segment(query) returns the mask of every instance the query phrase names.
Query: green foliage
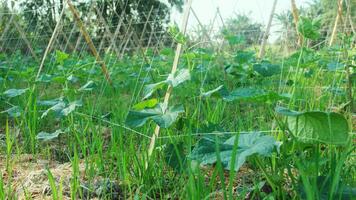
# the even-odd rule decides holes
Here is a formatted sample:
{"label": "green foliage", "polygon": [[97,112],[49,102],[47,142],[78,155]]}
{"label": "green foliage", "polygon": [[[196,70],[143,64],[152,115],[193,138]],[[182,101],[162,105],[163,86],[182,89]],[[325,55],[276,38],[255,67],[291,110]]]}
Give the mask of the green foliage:
{"label": "green foliage", "polygon": [[319,142],[332,145],[346,145],[349,139],[349,128],[348,123],[344,116],[340,114],[331,112],[312,111],[306,112],[301,112],[291,111],[287,109],[283,108],[277,108],[277,112],[284,115],[288,116],[288,128],[297,139],[302,142],[314,144]]}
{"label": "green foliage", "polygon": [[226,40],[230,43],[230,45],[236,46],[237,45],[241,47],[246,47],[249,45],[257,44],[259,43],[258,39],[263,32],[262,29],[263,25],[259,23],[253,21],[248,15],[243,14],[239,14],[234,17],[227,20],[226,21],[224,28],[222,31],[222,34]]}
{"label": "green foliage", "polygon": [[259,74],[265,77],[267,77],[275,75],[280,73],[280,66],[276,64],[271,64],[270,62],[266,61],[261,61],[263,62],[259,63],[253,65],[253,69]]}
{"label": "green foliage", "polygon": [[24,89],[11,89],[7,90],[2,94],[5,96],[9,98],[11,98],[19,96],[25,93],[28,89],[28,88]]}
{"label": "green foliage", "polygon": [[166,148],[165,149],[165,160],[168,165],[178,172],[182,172],[185,168],[187,163],[187,158],[184,149],[184,144],[181,142],[177,144],[173,143],[168,144]]}
{"label": "green foliage", "polygon": [[23,110],[18,106],[14,106],[6,110],[1,112],[2,113],[7,113],[9,116],[14,118],[22,116],[21,115]]}
{"label": "green foliage", "polygon": [[236,161],[233,167],[234,171],[238,171],[245,162],[247,158],[253,155],[264,156],[270,156],[274,150],[278,149],[280,144],[271,136],[264,135],[258,132],[252,133],[242,133],[238,135],[233,136],[227,139],[223,139],[218,137],[212,137],[206,136],[199,140],[189,157],[190,159],[194,160],[198,160],[201,164],[205,165],[209,164],[213,164],[217,162],[217,155],[216,146],[218,147],[220,156],[221,162],[225,169],[230,170],[231,166],[231,156],[233,152],[235,138],[238,137],[237,148]]}
{"label": "green foliage", "polygon": [[[62,100],[60,101],[46,110],[46,111],[42,113],[41,118],[41,119],[47,116],[50,112],[54,112],[56,117],[63,117],[67,116],[71,113],[78,107],[82,106],[82,101],[79,100],[68,103]],[[45,102],[49,104],[46,105],[50,105],[53,103],[51,102]]]}
{"label": "green foliage", "polygon": [[158,99],[154,98],[152,99],[146,100],[138,103],[133,106],[133,109],[138,110],[142,110],[146,108],[152,108],[156,106],[159,102]]}
{"label": "green foliage", "polygon": [[173,124],[177,119],[179,114],[184,112],[184,110],[183,106],[174,106],[170,107],[164,112],[165,109],[163,104],[158,104],[155,108],[151,109],[144,109],[140,111],[129,111],[128,115],[126,119],[126,124],[131,127],[139,127],[144,125],[149,119],[153,120],[156,124],[163,128],[167,128]]}
{"label": "green foliage", "polygon": [[176,87],[191,78],[190,73],[188,69],[180,69],[174,74],[169,74],[169,75],[166,80],[151,84],[147,85],[145,85],[143,92],[144,97],[142,98],[145,99],[146,99],[150,97],[156,91],[160,89],[165,85],[167,84],[173,86],[171,87]]}
{"label": "green foliage", "polygon": [[187,42],[187,38],[184,34],[180,32],[178,27],[174,25],[175,26],[170,26],[168,30],[168,32],[170,35],[177,43],[184,44]]}
{"label": "green foliage", "polygon": [[78,91],[92,91],[95,87],[96,86],[95,82],[90,80],[91,81],[89,81],[84,85],[80,88],[79,87]]}
{"label": "green foliage", "polygon": [[309,39],[316,40],[320,37],[319,28],[320,30],[320,21],[315,19],[313,20],[309,18],[300,16],[298,23],[298,32],[300,32],[304,37]]}
{"label": "green foliage", "polygon": [[36,139],[39,140],[43,141],[45,142],[50,141],[59,137],[60,134],[65,133],[61,130],[56,130],[55,132],[51,133],[43,132],[43,131],[37,134]]}

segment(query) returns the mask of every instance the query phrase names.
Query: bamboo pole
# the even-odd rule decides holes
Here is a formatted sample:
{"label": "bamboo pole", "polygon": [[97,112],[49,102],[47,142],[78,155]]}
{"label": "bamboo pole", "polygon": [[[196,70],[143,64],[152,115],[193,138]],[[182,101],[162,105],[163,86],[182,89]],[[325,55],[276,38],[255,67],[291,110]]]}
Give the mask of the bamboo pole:
{"label": "bamboo pole", "polygon": [[[189,16],[190,10],[192,3],[193,0],[187,0],[187,3],[184,11],[183,16],[181,27],[181,31],[184,35],[186,32],[186,30]],[[148,159],[146,163],[146,169],[148,166],[148,162],[150,158],[152,155],[155,145],[156,138],[159,136],[160,132],[160,126],[156,125],[154,133],[151,139],[148,151]],[[182,48],[182,44],[178,43],[176,48],[175,55],[171,71],[171,74],[174,74],[177,70],[179,60]],[[166,92],[164,99],[162,112],[165,113],[168,107],[170,97],[174,88],[170,85],[169,85]]]}
{"label": "bamboo pole", "polygon": [[56,25],[48,44],[41,61],[36,77],[36,79],[38,79],[43,68],[45,60],[51,48],[56,37],[60,26],[61,20],[64,14],[65,7],[64,6],[60,14],[59,19]]}
{"label": "bamboo pole", "polygon": [[334,24],[334,25],[331,37],[329,42],[329,46],[332,46],[335,40],[335,36],[336,38],[338,24],[342,17],[342,10],[343,0],[338,0],[337,5],[338,3],[338,9]]}
{"label": "bamboo pole", "polygon": [[269,35],[272,22],[275,11],[275,10],[277,3],[278,0],[274,0],[274,1],[270,15],[269,20],[267,25],[266,30],[264,33],[262,41],[260,50],[258,56],[259,59],[262,59],[264,57],[265,53],[265,49]]}
{"label": "bamboo pole", "polygon": [[298,37],[298,45],[301,46],[303,42],[303,38],[301,34],[299,33],[298,28],[299,15],[298,8],[297,8],[295,0],[291,0],[292,13],[295,25],[296,32]]}
{"label": "bamboo pole", "polygon": [[93,43],[93,42],[88,33],[80,18],[79,14],[75,7],[72,5],[71,0],[67,0],[67,3],[71,12],[72,12],[74,18],[79,27],[81,32],[89,47],[92,53],[95,57],[97,62],[101,65],[102,72],[103,72],[107,81],[111,84],[112,84],[112,82],[110,78],[109,72],[104,61],[102,59],[98,53]]}

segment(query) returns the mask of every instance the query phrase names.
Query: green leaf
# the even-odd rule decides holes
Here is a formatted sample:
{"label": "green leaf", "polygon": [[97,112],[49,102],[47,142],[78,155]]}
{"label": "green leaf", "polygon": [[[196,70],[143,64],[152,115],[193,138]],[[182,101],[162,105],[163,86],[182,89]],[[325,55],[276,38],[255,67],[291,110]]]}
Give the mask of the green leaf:
{"label": "green leaf", "polygon": [[76,101],[69,103],[68,107],[65,108],[61,110],[60,114],[63,116],[67,116],[77,108],[75,107],[78,107],[82,106],[82,102],[79,100],[80,101]]}
{"label": "green leaf", "polygon": [[158,104],[155,108],[151,109],[145,109],[141,111],[129,111],[126,121],[126,124],[131,127],[139,127],[144,125],[149,119],[153,120],[156,124],[163,128],[167,128],[175,122],[177,118],[180,113],[184,112],[183,106],[175,106],[168,108],[168,109],[164,114],[163,111],[163,104]]}
{"label": "green leaf", "polygon": [[82,104],[81,100],[77,100],[79,101],[74,101],[67,104],[63,101],[59,101],[59,102],[48,109],[42,114],[41,119],[47,116],[50,112],[54,112],[58,118],[59,117],[67,116],[72,112],[78,107],[82,106]]}
{"label": "green leaf", "polygon": [[73,83],[74,83],[78,82],[79,79],[73,75],[71,75],[67,77],[67,80]]}
{"label": "green leaf", "polygon": [[180,142],[176,144],[172,143],[168,144],[165,150],[165,159],[166,163],[176,171],[179,172],[183,171],[184,168],[186,164],[186,156],[184,150],[184,143],[182,142]]}
{"label": "green leaf", "polygon": [[14,106],[6,110],[1,112],[2,113],[6,113],[11,117],[15,118],[21,116],[22,110],[19,106]]}
{"label": "green leaf", "polygon": [[205,92],[201,93],[201,96],[204,97],[209,97],[213,94],[221,90],[221,89],[225,86],[221,85],[216,88],[212,90]]}
{"label": "green leaf", "polygon": [[4,95],[9,98],[11,98],[22,95],[23,94],[29,89],[27,88],[23,89],[10,89],[4,92],[3,95]]}
{"label": "green leaf", "polygon": [[[184,109],[182,105],[178,106],[169,107],[167,111],[163,114],[157,115],[152,117],[152,120],[161,127],[163,128],[167,128],[173,124],[176,120],[177,119],[179,114],[184,112]],[[160,110],[163,111],[163,110],[164,109]]]}
{"label": "green leaf", "polygon": [[168,32],[171,36],[177,43],[184,44],[187,42],[187,37],[181,32],[180,31],[178,27],[174,25],[168,28]]}
{"label": "green leaf", "polygon": [[165,82],[175,87],[188,80],[191,78],[190,73],[188,69],[180,69],[174,74],[170,74]]}
{"label": "green leaf", "polygon": [[319,30],[320,28],[320,24],[318,20],[313,20],[309,18],[301,16],[299,20],[297,25],[298,31],[299,32],[306,38],[314,40],[316,40],[321,37],[320,36]]}
{"label": "green leaf", "polygon": [[56,52],[56,62],[59,64],[63,65],[65,60],[67,60],[69,58],[69,54],[67,54],[58,50]]}
{"label": "green leaf", "polygon": [[165,85],[165,81],[162,81],[157,83],[146,85],[145,86],[143,90],[144,97],[142,98],[145,99],[146,99],[150,97],[153,93],[159,89],[160,89]]}
{"label": "green leaf", "polygon": [[272,64],[266,61],[263,61],[263,62],[256,64],[253,65],[253,69],[259,74],[265,77],[267,77],[275,75],[280,73],[280,66],[275,64]]}
{"label": "green leaf", "polygon": [[50,112],[52,111],[56,113],[60,113],[65,107],[66,106],[65,102],[61,101],[59,102],[48,109],[41,115],[41,119],[47,116],[49,113]]}
{"label": "green leaf", "polygon": [[48,74],[43,74],[35,81],[37,82],[41,82],[48,83],[52,81],[52,76]]}
{"label": "green leaf", "polygon": [[252,51],[237,51],[235,56],[234,59],[238,64],[246,64],[250,63],[255,60],[255,53]]}
{"label": "green leaf", "polygon": [[217,135],[215,138],[206,136],[199,140],[192,152],[189,156],[190,159],[199,161],[202,165],[208,165],[213,164],[217,162],[217,158],[216,145],[218,146],[221,160],[222,164],[227,170],[231,170],[231,163],[234,146],[234,140],[238,137],[236,159],[235,165],[232,168],[236,171],[240,170],[239,169],[245,162],[248,157],[253,155],[266,156],[270,156],[275,149],[279,150],[280,143],[275,140],[272,136],[264,135],[258,132],[252,133],[242,133],[238,136],[234,136],[231,137],[225,140],[217,137]]}
{"label": "green leaf", "polygon": [[336,71],[341,69],[341,70],[345,68],[345,65],[341,63],[334,61],[331,62],[327,64],[327,69],[330,71]]}
{"label": "green leaf", "polygon": [[278,100],[287,99],[289,97],[285,95],[281,95],[275,92],[262,90],[263,89],[253,88],[239,88],[229,93],[226,89],[223,88],[220,92],[224,100],[229,102],[234,101],[243,101],[247,102],[264,103],[274,102]]}
{"label": "green leaf", "polygon": [[89,81],[84,85],[80,88],[79,87],[78,91],[92,91],[95,87],[96,86],[95,82],[90,80],[91,81]]}
{"label": "green leaf", "polygon": [[61,98],[55,98],[57,99],[47,100],[42,100],[44,101],[38,100],[37,103],[38,105],[43,106],[53,106],[57,104],[62,101],[64,100]]}
{"label": "green leaf", "polygon": [[155,107],[158,103],[158,99],[154,98],[155,99],[151,99],[143,101],[138,103],[133,106],[133,109],[138,110],[142,110],[146,108],[151,108]]}
{"label": "green leaf", "polygon": [[170,74],[167,78],[166,80],[157,83],[146,85],[145,86],[143,92],[144,97],[142,98],[145,99],[146,99],[150,97],[153,93],[159,89],[160,89],[166,84],[168,84],[172,86],[172,87],[176,87],[182,83],[190,79],[191,78],[190,73],[188,69],[180,69],[182,70],[178,70],[175,74]]}
{"label": "green leaf", "polygon": [[311,144],[319,142],[327,144],[336,145],[346,145],[349,139],[349,132],[350,132],[348,123],[344,116],[340,114],[332,112],[311,111],[305,112],[300,112],[290,111],[287,109],[285,109],[281,112],[280,110],[278,113],[288,116],[287,121],[289,129],[296,138],[300,141],[304,143],[311,143]]}
{"label": "green leaf", "polygon": [[42,132],[38,133],[38,135],[36,137],[37,140],[41,140],[46,142],[52,140],[56,138],[58,138],[59,135],[63,133],[64,133],[64,132],[60,130],[57,130],[53,133]]}

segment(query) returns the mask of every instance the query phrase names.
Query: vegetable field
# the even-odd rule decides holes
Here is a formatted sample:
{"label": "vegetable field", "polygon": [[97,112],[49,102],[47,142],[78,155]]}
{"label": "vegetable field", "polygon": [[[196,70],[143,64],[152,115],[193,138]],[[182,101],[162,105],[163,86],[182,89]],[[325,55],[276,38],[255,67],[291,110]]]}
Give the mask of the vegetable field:
{"label": "vegetable field", "polygon": [[[317,0],[309,4],[298,5],[294,0],[288,1],[291,5],[285,13],[276,13],[275,9],[281,1],[273,0],[267,25],[254,22],[248,15],[238,14],[230,19],[223,18],[220,10],[216,9],[215,18],[207,25],[202,23],[193,6],[194,0],[156,1],[118,1],[33,0],[29,1],[1,1],[0,10],[0,199],[244,199],[248,200],[297,199],[317,200],[356,199],[356,86],[356,2],[352,0]],[[176,8],[182,18],[179,23],[170,22],[169,15]],[[198,27],[192,28],[188,25],[193,19]],[[278,23],[280,31],[270,31]],[[276,41],[269,40],[270,35],[276,35]]]}

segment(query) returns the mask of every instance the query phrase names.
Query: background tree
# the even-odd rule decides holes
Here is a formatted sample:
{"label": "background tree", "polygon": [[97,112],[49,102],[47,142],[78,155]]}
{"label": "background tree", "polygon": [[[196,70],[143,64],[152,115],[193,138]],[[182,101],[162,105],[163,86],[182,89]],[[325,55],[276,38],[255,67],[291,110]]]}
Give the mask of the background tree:
{"label": "background tree", "polygon": [[225,26],[222,30],[221,32],[225,38],[226,39],[228,40],[230,44],[235,45],[239,44],[240,46],[245,47],[258,44],[260,43],[260,40],[263,34],[263,24],[255,22],[247,15],[245,14],[239,14],[232,18],[228,19],[225,24]]}
{"label": "background tree", "polygon": [[[175,8],[181,11],[184,1],[185,0],[169,0],[165,3],[159,0],[97,0],[95,1],[71,0],[81,14],[84,21],[91,22],[87,23],[89,31],[92,35],[102,36],[105,29],[104,24],[99,22],[99,13],[94,10],[96,6],[113,34],[115,32],[117,24],[121,23],[126,25],[121,26],[118,35],[123,35],[127,32],[133,32],[133,35],[140,36],[145,28],[146,31],[142,38],[148,38],[151,32],[165,32],[167,25],[170,21],[170,13],[173,8]],[[59,14],[64,6],[65,0],[23,0],[17,2],[17,7],[20,12],[24,25],[28,31],[36,32],[37,35],[46,35],[51,34],[56,24]],[[69,32],[72,27],[73,20],[69,18],[71,15],[66,15],[64,27],[64,32]],[[147,41],[142,41],[143,46]],[[147,20],[148,22],[147,26],[144,25]],[[155,39],[159,40],[159,38],[153,37]]]}

